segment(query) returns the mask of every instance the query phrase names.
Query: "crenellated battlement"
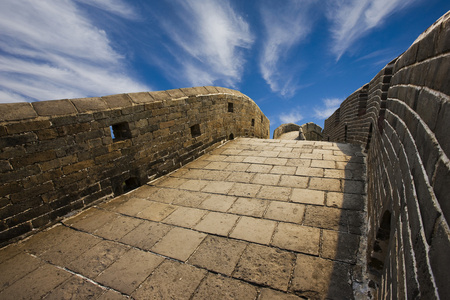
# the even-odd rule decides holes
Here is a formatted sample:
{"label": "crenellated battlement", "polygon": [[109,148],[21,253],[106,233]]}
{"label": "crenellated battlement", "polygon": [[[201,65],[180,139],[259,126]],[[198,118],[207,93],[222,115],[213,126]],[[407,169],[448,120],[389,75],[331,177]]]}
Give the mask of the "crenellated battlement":
{"label": "crenellated battlement", "polygon": [[252,100],[240,92],[220,87],[207,86],[163,91],[114,95],[102,97],[25,103],[0,104],[0,183],[0,243],[4,243],[10,239],[46,225],[74,210],[83,208],[103,199],[116,196],[172,171],[202,155],[227,140],[241,136],[269,138],[269,121]]}

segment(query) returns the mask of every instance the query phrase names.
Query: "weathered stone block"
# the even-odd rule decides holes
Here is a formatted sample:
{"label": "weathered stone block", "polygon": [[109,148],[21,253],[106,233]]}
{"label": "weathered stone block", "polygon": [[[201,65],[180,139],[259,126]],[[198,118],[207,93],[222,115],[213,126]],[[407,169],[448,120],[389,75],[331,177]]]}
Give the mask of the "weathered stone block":
{"label": "weathered stone block", "polygon": [[6,126],[7,132],[10,134],[14,134],[26,132],[31,131],[36,131],[34,130],[49,128],[51,125],[50,121],[46,120],[41,120],[43,121],[25,121],[18,123],[14,123],[7,125]]}
{"label": "weathered stone block", "polygon": [[33,106],[29,103],[7,103],[0,105],[0,121],[12,121],[29,119],[37,117],[36,111],[34,110]]}
{"label": "weathered stone block", "polygon": [[448,163],[445,163],[442,159],[438,161],[435,174],[433,184],[432,182],[434,192],[444,215],[444,217],[448,222],[450,219],[450,201],[447,200],[450,193],[450,167]]}
{"label": "weathered stone block", "polygon": [[13,170],[13,169],[9,161],[5,160],[0,160],[0,173],[2,173]]}
{"label": "weathered stone block", "polygon": [[172,99],[183,98],[181,97],[186,97],[186,96],[181,89],[173,89],[171,90],[166,90],[166,91]]}
{"label": "weathered stone block", "polygon": [[205,270],[200,269],[181,263],[169,260],[165,260],[141,285],[137,290],[133,292],[132,296],[136,299],[155,298],[159,297],[163,299],[191,299],[192,294],[195,292],[200,283],[207,273]]}
{"label": "weathered stone block", "polygon": [[212,94],[216,94],[218,93],[218,89],[217,91],[216,87],[212,86],[204,86],[204,87],[208,92],[208,93]]}
{"label": "weathered stone block", "polygon": [[107,108],[114,109],[127,107],[132,105],[132,102],[128,94],[116,94],[118,95],[105,96],[100,98],[106,103]]}
{"label": "weathered stone block", "polygon": [[421,234],[417,235],[419,236],[414,237],[413,246],[415,254],[416,264],[421,267],[417,269],[417,276],[419,284],[420,293],[422,298],[431,299],[437,299],[437,290],[435,290],[435,286],[434,279],[432,275],[431,267],[429,263],[428,256],[426,248],[426,242],[425,237]]}
{"label": "weathered stone block", "polygon": [[58,138],[58,133],[56,129],[43,129],[35,132],[39,140],[43,141],[44,140],[48,140],[55,139],[57,136]]}
{"label": "weathered stone block", "polygon": [[75,114],[78,112],[77,111],[72,103],[68,100],[54,100],[52,101],[46,101],[34,102],[32,103],[33,107],[39,116],[51,116],[66,115]]}
{"label": "weathered stone block", "polygon": [[321,299],[319,298],[330,296],[341,299],[348,299],[353,297],[352,288],[346,279],[350,271],[348,265],[343,263],[335,262],[316,257],[298,254],[290,290],[303,297]]}
{"label": "weathered stone block", "polygon": [[139,93],[129,93],[128,95],[135,104],[143,104],[155,101],[155,100],[151,95],[149,92],[141,92]]}
{"label": "weathered stone block", "polygon": [[14,147],[18,145],[22,145],[27,144],[33,142],[37,140],[36,134],[29,132],[26,133],[18,135],[11,135],[5,136],[0,138],[0,148]]}
{"label": "weathered stone block", "polygon": [[185,95],[189,97],[191,96],[195,96],[200,95],[207,94],[211,93],[204,87],[192,87],[190,88],[182,88],[180,89]]}
{"label": "weathered stone block", "polygon": [[102,98],[98,97],[94,97],[92,98],[86,98],[72,99],[70,100],[72,103],[76,108],[79,113],[94,112],[106,110],[108,108],[106,104]]}
{"label": "weathered stone block", "polygon": [[423,35],[423,38],[417,43],[418,45],[417,58],[417,62],[420,62],[426,59],[436,55],[436,46],[440,27],[437,27],[430,31],[425,35]]}
{"label": "weathered stone block", "polygon": [[43,162],[55,159],[56,157],[56,152],[53,150],[47,150],[49,151],[34,153],[33,154],[17,159],[11,159],[11,162],[14,168],[19,168],[34,164],[35,163],[39,162]]}
{"label": "weathered stone block", "polygon": [[434,59],[425,67],[428,69],[428,75],[425,79],[425,85],[429,87],[446,95],[450,95],[450,90],[448,74],[448,70],[450,66],[450,55],[447,55]]}
{"label": "weathered stone block", "polygon": [[[151,97],[155,99],[157,101],[161,101],[168,100],[172,98],[166,91],[154,91],[149,93]],[[161,105],[162,103],[158,104]]]}
{"label": "weathered stone block", "polygon": [[278,289],[286,291],[288,287],[289,279],[295,257],[293,253],[255,244],[250,244],[244,252],[237,266],[233,276],[237,278]]}
{"label": "weathered stone block", "polygon": [[436,283],[437,291],[441,298],[444,298],[448,295],[450,295],[450,287],[446,280],[450,275],[450,271],[448,267],[446,267],[450,265],[450,257],[448,254],[450,251],[450,243],[449,239],[450,233],[448,225],[444,220],[440,220],[436,226],[436,230],[433,236],[431,245],[429,253],[430,257],[430,262],[433,273]]}
{"label": "weathered stone block", "polygon": [[448,99],[442,103],[441,108],[437,117],[435,135],[441,147],[448,157],[450,157],[450,136],[448,133],[447,128],[450,128],[450,102]]}
{"label": "weathered stone block", "polygon": [[73,164],[63,167],[63,173],[66,175],[76,172],[80,170],[94,166],[94,161],[92,160],[85,160],[87,161],[83,161]]}

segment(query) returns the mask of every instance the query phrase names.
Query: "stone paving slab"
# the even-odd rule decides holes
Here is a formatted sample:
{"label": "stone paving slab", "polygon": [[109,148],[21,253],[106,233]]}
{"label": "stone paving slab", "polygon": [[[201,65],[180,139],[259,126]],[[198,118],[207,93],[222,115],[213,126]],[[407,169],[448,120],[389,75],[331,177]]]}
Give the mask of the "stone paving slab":
{"label": "stone paving slab", "polygon": [[22,241],[0,249],[0,299],[69,299],[73,298],[110,299],[251,299],[259,300],[278,299],[353,299],[352,284],[359,275],[357,265],[364,220],[365,166],[360,154],[361,149],[352,145],[323,142],[249,139],[239,138],[220,147],[178,170],[128,193],[92,207]]}

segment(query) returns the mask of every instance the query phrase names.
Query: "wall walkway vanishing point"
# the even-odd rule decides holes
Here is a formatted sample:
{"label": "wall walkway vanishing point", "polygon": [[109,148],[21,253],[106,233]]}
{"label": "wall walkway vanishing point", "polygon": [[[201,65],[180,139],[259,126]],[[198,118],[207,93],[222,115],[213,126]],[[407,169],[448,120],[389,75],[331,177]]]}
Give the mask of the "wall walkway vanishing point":
{"label": "wall walkway vanishing point", "polygon": [[7,243],[13,238],[49,224],[72,211],[83,208],[96,202],[119,195],[178,168],[216,147],[226,140],[241,136],[269,138],[269,121],[252,100],[239,92],[224,88],[207,86],[155,92],[147,92],[115,95],[97,98],[89,98],[28,103],[0,104],[0,245]]}
{"label": "wall walkway vanishing point", "polygon": [[[301,126],[293,123],[288,123],[282,124],[274,130],[273,139],[292,139],[314,141],[322,141],[323,139],[322,132],[322,128],[313,122],[309,122],[302,125]],[[293,132],[297,132],[297,136],[295,133]]]}
{"label": "wall walkway vanishing point", "polygon": [[387,65],[368,83],[349,96],[325,123],[324,140],[361,144],[367,150],[368,186],[369,247],[367,255],[368,264],[378,289],[378,299],[450,299],[450,233],[449,229],[450,207],[450,90],[450,11],[419,37],[408,50]]}

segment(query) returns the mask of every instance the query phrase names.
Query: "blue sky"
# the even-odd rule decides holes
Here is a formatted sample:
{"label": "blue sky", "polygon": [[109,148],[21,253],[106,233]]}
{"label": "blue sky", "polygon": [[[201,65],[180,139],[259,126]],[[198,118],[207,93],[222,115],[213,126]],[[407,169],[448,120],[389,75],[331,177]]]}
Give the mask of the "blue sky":
{"label": "blue sky", "polygon": [[450,9],[450,0],[212,0],[1,0],[0,5],[0,103],[101,96],[119,93],[160,90],[194,86],[215,85],[240,90],[254,100],[271,121],[271,132],[282,123],[292,122],[300,124],[313,121],[322,127],[324,119],[330,115],[349,94],[372,79],[381,68],[408,48],[419,34]]}

